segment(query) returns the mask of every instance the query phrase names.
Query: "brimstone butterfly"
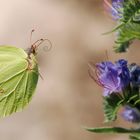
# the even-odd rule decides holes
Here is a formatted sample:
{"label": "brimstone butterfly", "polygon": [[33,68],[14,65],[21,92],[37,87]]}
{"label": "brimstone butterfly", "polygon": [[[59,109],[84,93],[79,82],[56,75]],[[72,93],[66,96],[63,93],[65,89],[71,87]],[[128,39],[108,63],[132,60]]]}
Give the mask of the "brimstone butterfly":
{"label": "brimstone butterfly", "polygon": [[29,48],[28,52],[24,51],[23,49],[10,46],[0,46],[0,117],[4,117],[9,115],[15,112],[21,111],[30,101],[33,95],[37,85],[39,75],[37,62],[35,56],[37,47],[43,42],[45,41],[45,39],[41,39],[32,44],[30,50]]}

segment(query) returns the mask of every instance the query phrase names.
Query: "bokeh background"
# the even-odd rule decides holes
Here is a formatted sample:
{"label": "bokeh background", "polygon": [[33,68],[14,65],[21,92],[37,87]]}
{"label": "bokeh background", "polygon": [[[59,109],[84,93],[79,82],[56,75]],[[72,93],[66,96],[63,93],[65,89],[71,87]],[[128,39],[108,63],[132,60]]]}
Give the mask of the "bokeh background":
{"label": "bokeh background", "polygon": [[[102,96],[102,89],[88,76],[88,62],[92,61],[96,63],[107,59],[106,51],[107,52],[109,60],[114,61],[120,58],[125,58],[132,62],[134,61],[139,63],[139,51],[135,51],[135,48],[139,46],[137,44],[125,54],[114,54],[112,47],[114,44],[114,35],[102,35],[102,33],[110,30],[115,26],[115,22],[111,18],[104,10],[103,0],[10,0],[0,0],[0,44],[10,45],[20,47],[27,49],[30,45],[29,39],[31,30],[34,29],[37,31],[33,34],[33,41],[43,37],[50,39],[53,45],[51,51],[46,51],[43,46],[50,46],[47,42],[43,44],[38,51],[37,57],[40,69],[40,72],[44,79],[40,78],[35,95],[29,106],[25,108],[22,112],[14,114],[6,118],[0,119],[0,139],[3,140],[123,140],[127,139],[127,135],[103,135],[95,134],[85,131],[84,127],[93,127],[107,125],[103,123]],[[128,125],[120,119],[112,125]]]}

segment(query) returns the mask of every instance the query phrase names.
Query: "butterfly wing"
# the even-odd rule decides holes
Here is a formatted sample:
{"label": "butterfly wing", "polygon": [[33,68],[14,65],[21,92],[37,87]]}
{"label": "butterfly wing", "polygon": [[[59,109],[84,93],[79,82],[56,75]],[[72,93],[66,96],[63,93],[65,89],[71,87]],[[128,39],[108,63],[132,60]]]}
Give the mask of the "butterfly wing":
{"label": "butterfly wing", "polygon": [[29,60],[27,53],[23,50],[24,49],[8,46],[1,46],[0,49],[0,117],[4,117],[9,115],[15,112],[21,111],[29,102],[35,90],[37,84],[38,78],[38,67],[35,61],[35,58],[33,54]]}

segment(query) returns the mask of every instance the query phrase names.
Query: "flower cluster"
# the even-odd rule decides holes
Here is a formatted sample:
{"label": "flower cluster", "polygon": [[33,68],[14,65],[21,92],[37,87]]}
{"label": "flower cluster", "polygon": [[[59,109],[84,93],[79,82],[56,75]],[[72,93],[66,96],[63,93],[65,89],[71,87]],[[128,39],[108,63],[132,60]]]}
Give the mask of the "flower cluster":
{"label": "flower cluster", "polygon": [[[132,97],[136,94],[139,94],[140,84],[140,66],[134,63],[129,65],[127,61],[123,59],[121,59],[113,63],[109,61],[102,62],[95,65],[92,63],[89,64],[90,68],[89,73],[92,78],[96,83],[102,87],[103,87],[103,96],[106,97],[111,97],[109,96],[113,94],[118,95],[122,95],[123,98],[127,97],[128,99]],[[131,105],[133,106],[134,105],[136,101],[134,100],[132,100],[129,104],[125,102],[123,105],[124,106],[124,110],[122,114],[122,116],[125,120],[133,122],[140,122],[140,109],[136,107],[132,108]],[[128,91],[129,88],[129,93]]]}
{"label": "flower cluster", "polygon": [[[140,124],[140,66],[135,63],[129,64],[125,59],[120,59],[114,63],[107,61],[102,62],[97,64],[91,63],[89,64],[90,70],[89,68],[89,73],[91,77],[97,84],[103,88],[103,102],[104,118],[105,122],[111,122],[116,120],[119,110],[123,110],[120,115],[126,121],[133,123]],[[104,0],[104,5],[106,9],[112,17],[117,24],[117,26],[108,33],[114,32],[116,37],[115,42],[114,51],[118,53],[122,53],[127,51],[130,46],[136,39],[140,40],[140,0]],[[130,139],[140,140],[140,127],[132,128],[127,129],[122,127],[102,127],[98,128],[92,128],[88,130],[96,133],[130,133]]]}

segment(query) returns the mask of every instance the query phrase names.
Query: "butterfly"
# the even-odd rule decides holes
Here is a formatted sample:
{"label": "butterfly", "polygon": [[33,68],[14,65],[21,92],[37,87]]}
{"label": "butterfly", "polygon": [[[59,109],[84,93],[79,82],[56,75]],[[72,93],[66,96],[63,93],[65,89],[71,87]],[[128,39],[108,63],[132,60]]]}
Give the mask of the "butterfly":
{"label": "butterfly", "polygon": [[[3,117],[8,116],[13,113],[16,112],[22,111],[25,106],[30,102],[35,91],[38,81],[39,73],[38,66],[36,58],[37,49],[46,39],[40,39],[36,41],[36,42],[32,44],[30,50],[29,48],[27,52],[21,48],[19,48],[11,46],[0,46],[0,117]],[[34,30],[32,30],[31,35],[33,31],[34,33]]]}

